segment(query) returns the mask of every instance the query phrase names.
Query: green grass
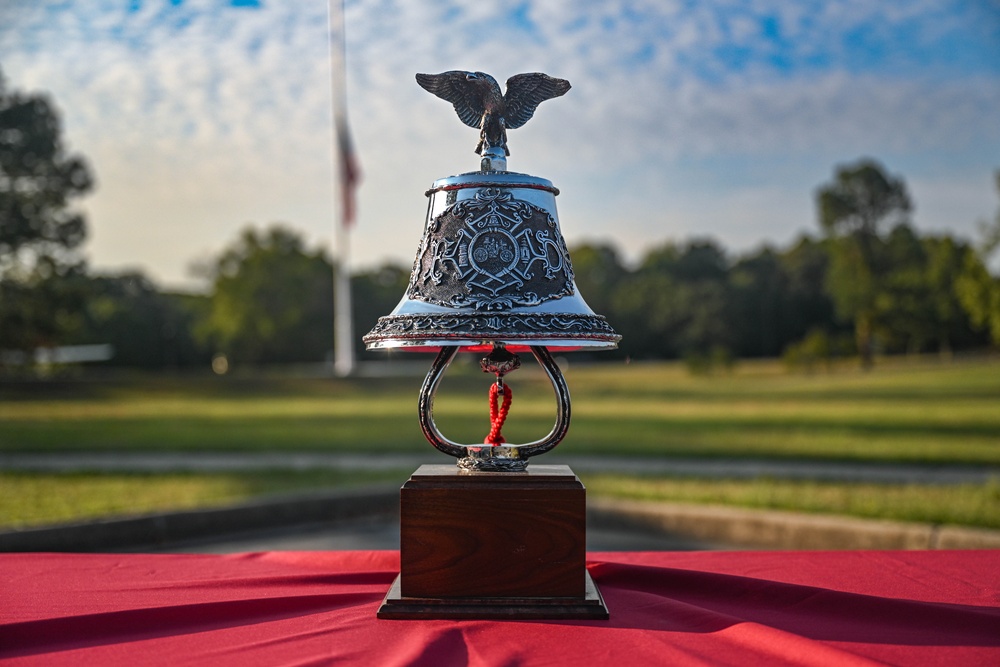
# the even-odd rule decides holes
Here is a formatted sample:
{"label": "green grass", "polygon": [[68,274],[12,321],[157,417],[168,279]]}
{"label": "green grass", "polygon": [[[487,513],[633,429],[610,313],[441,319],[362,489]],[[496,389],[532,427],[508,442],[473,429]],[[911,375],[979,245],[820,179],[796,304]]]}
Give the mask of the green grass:
{"label": "green grass", "polygon": [[[0,530],[91,519],[234,504],[268,494],[319,490],[344,485],[386,480],[402,484],[408,471],[357,474],[325,471],[270,471],[255,473],[179,473],[155,474],[91,473],[54,474],[44,473],[0,473]],[[942,486],[827,483],[773,480],[725,481],[592,474],[581,475],[591,497],[602,496],[701,504],[718,504],[993,528],[1000,528],[1000,481],[979,485]]]}
{"label": "green grass", "polygon": [[349,473],[330,471],[270,471],[259,473],[169,473],[163,474],[77,473],[61,474],[0,472],[0,530],[108,517],[228,505],[271,494],[319,490],[378,481],[404,482],[407,472]]}
{"label": "green grass", "polygon": [[[677,363],[575,365],[571,356],[567,377],[573,397],[573,425],[560,451],[625,455],[762,457],[851,460],[1000,463],[1000,361],[885,363],[869,373],[850,368],[811,375],[786,374],[777,363],[744,363],[729,375],[692,377]],[[191,379],[149,378],[131,381],[0,386],[0,450],[30,452],[146,450],[258,451],[289,450],[376,452],[418,452],[427,447],[416,422],[416,400],[420,378],[333,380],[271,380],[204,377]],[[488,430],[486,394],[489,379],[466,364],[445,378],[434,413],[441,430],[454,441],[479,442]],[[531,441],[546,434],[553,421],[552,393],[541,373],[528,367],[509,377],[515,399],[504,433],[511,442]]]}
{"label": "green grass", "polygon": [[947,486],[812,482],[762,479],[742,481],[714,481],[668,478],[652,478],[598,474],[581,476],[590,494],[632,499],[686,503],[727,505],[907,521],[962,525],[989,528],[1000,528],[1000,479],[988,483]]}
{"label": "green grass", "polygon": [[[573,425],[559,452],[619,455],[749,457],[1000,465],[1000,359],[889,361],[866,373],[850,366],[810,375],[789,374],[776,362],[741,363],[732,374],[691,377],[680,363],[578,364],[571,355],[567,378],[573,397]],[[247,377],[174,377],[0,384],[0,451],[52,454],[77,451],[262,451],[427,452],[429,447],[420,433],[415,412],[421,377],[337,380]],[[13,527],[128,513],[169,510],[237,502],[262,494],[331,486],[371,476],[271,471],[251,474],[70,474],[0,473],[0,527]],[[766,480],[744,481],[674,480],[587,476],[590,492],[696,503],[718,503],[1000,528],[998,483],[949,487],[819,483]],[[486,394],[490,380],[466,360],[448,372],[436,401],[435,417],[444,434],[458,442],[479,443],[488,430]],[[513,443],[534,440],[546,434],[555,418],[551,390],[543,374],[525,361],[526,367],[509,377],[515,399],[504,434]]]}

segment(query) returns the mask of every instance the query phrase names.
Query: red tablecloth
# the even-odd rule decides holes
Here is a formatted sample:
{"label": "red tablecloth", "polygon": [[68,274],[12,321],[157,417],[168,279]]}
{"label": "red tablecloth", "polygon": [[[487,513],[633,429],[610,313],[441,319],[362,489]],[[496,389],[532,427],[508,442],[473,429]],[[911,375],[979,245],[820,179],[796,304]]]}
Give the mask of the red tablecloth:
{"label": "red tablecloth", "polygon": [[588,566],[610,609],[611,621],[392,621],[375,619],[376,609],[399,568],[397,552],[277,552],[220,556],[185,555],[0,554],[0,657],[5,665],[266,665],[570,665],[580,667],[592,665],[839,664],[1000,665],[1000,552],[926,552],[724,552],[590,553]]}

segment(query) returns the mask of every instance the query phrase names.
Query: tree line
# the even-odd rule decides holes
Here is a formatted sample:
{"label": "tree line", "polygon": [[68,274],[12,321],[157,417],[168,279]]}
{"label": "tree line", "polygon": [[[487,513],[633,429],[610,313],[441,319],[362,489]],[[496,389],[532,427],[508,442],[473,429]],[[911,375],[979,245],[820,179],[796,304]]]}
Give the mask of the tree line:
{"label": "tree line", "polygon": [[[1000,279],[990,271],[990,256],[1000,244],[1000,214],[983,228],[976,244],[946,234],[921,235],[911,223],[912,205],[903,177],[892,175],[872,159],[836,167],[833,178],[815,191],[818,234],[804,235],[786,248],[766,247],[734,257],[711,238],[664,242],[647,250],[637,262],[625,262],[613,244],[585,244],[570,248],[576,281],[585,300],[624,336],[617,356],[637,359],[684,358],[697,370],[727,364],[737,358],[784,356],[790,364],[809,366],[840,356],[856,356],[868,366],[876,354],[960,351],[1000,345]],[[325,249],[309,247],[301,234],[285,224],[248,228],[198,272],[208,288],[201,294],[165,292],[140,272],[107,274],[91,271],[79,253],[87,227],[74,202],[93,189],[93,174],[84,157],[69,153],[62,141],[58,115],[47,96],[9,91],[0,72],[0,374],[30,372],[37,349],[105,343],[115,351],[105,365],[162,369],[206,365],[219,354],[231,364],[314,362],[330,358],[334,314],[333,263]],[[362,354],[360,336],[393,308],[406,289],[410,267],[388,264],[352,275],[353,304],[358,351]]]}
{"label": "tree line", "polygon": [[[909,221],[912,206],[903,178],[891,176],[874,160],[864,159],[837,168],[831,181],[820,186],[815,193],[819,236],[804,235],[785,249],[766,247],[731,259],[720,245],[709,239],[665,243],[648,251],[633,269],[626,268],[612,246],[586,246],[574,249],[573,259],[579,287],[594,308],[607,315],[624,336],[621,353],[640,358],[686,358],[694,364],[724,363],[735,357],[784,357],[792,364],[811,365],[839,356],[856,356],[869,367],[876,353],[899,354],[979,349],[1000,344],[1000,280],[988,271],[988,259],[1000,242],[1000,211],[992,223],[982,225],[982,240],[977,246],[948,234],[920,235]],[[999,171],[995,180],[1000,194]]]}

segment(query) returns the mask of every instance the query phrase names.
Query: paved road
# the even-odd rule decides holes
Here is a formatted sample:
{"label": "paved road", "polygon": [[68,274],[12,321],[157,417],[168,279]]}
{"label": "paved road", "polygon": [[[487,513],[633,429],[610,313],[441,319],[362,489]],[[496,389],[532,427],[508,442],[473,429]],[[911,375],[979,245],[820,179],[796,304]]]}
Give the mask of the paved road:
{"label": "paved road", "polygon": [[[806,461],[754,459],[678,458],[647,458],[553,454],[544,457],[547,464],[569,464],[576,472],[605,472],[659,474],[718,479],[747,479],[760,478],[891,483],[945,484],[981,483],[1000,478],[1000,467],[992,466]],[[397,470],[409,471],[424,463],[443,463],[444,457],[433,452],[421,454],[352,454],[315,452],[247,453],[212,453],[166,452],[152,453],[117,452],[105,453],[31,454],[0,453],[0,470],[41,471],[68,471],[87,470],[153,472],[176,471],[229,471],[279,469]]]}

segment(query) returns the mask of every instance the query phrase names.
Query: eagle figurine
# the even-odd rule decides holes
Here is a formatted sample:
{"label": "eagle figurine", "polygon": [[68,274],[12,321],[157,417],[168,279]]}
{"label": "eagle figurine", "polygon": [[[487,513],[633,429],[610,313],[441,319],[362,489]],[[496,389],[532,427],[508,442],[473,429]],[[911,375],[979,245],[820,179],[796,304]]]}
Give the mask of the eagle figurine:
{"label": "eagle figurine", "polygon": [[493,148],[502,148],[505,155],[510,156],[506,143],[506,129],[518,129],[530,119],[541,102],[565,94],[571,87],[568,81],[551,77],[542,73],[523,73],[510,77],[506,83],[506,93],[502,94],[497,81],[491,76],[482,72],[449,71],[438,74],[415,74],[418,84],[431,93],[453,104],[458,117],[468,126],[480,129],[480,140],[475,152],[481,155]]}

